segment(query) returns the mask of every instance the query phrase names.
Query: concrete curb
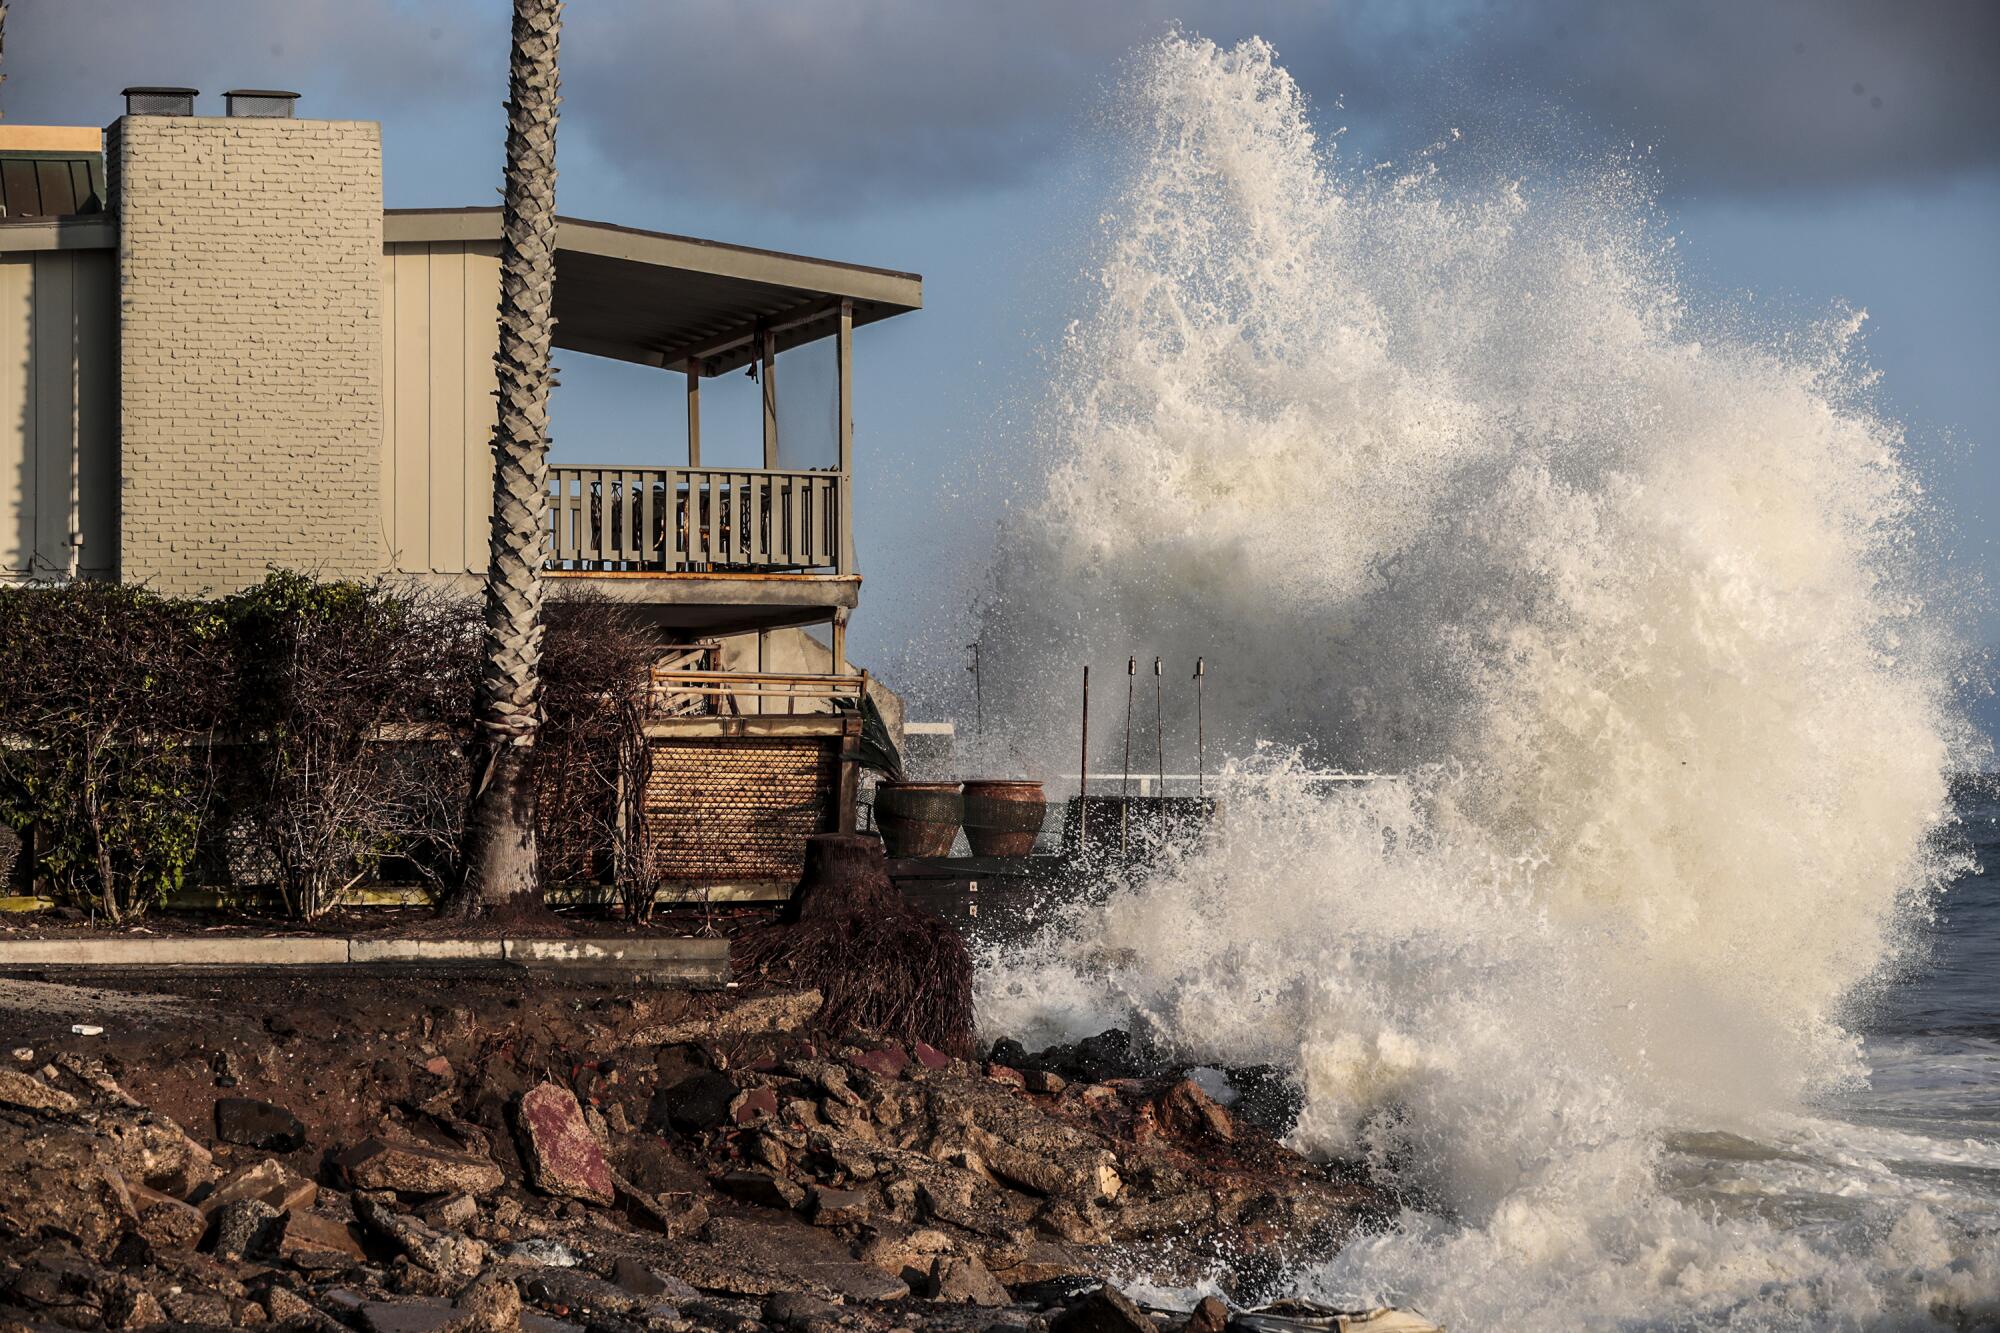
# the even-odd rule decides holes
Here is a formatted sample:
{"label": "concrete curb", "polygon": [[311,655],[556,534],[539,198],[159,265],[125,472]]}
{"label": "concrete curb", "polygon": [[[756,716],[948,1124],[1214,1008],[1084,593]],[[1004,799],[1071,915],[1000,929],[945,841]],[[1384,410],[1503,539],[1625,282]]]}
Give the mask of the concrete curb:
{"label": "concrete curb", "polygon": [[329,966],[388,963],[405,964],[502,963],[557,970],[603,968],[720,982],[729,980],[728,940],[671,938],[631,939],[352,939],[304,936],[269,936],[200,939],[166,937],[18,940],[0,941],[0,967],[31,966],[70,967]]}

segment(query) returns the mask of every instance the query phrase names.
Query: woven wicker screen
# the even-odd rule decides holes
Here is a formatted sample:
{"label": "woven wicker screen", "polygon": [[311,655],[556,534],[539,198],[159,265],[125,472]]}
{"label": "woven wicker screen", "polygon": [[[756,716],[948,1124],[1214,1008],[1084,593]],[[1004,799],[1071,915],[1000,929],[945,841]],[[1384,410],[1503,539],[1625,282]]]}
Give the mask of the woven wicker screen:
{"label": "woven wicker screen", "polygon": [[646,850],[654,877],[661,882],[688,881],[796,880],[802,869],[806,837],[835,830],[839,784],[839,738],[731,738],[656,740],[650,744],[644,793]]}

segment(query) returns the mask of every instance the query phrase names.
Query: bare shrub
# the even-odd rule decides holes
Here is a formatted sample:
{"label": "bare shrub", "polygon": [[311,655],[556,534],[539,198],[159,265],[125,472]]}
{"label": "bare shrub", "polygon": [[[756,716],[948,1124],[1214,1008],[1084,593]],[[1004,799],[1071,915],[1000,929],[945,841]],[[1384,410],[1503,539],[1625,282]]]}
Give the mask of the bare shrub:
{"label": "bare shrub", "polygon": [[[456,824],[447,814],[466,783],[462,747],[454,731],[468,706],[475,625],[469,602],[404,584],[314,581],[296,573],[273,572],[264,582],[221,602],[238,665],[237,755],[249,778],[245,809],[267,854],[288,912],[309,920],[320,916],[392,851],[411,856],[414,865],[434,865],[438,844],[456,846]],[[410,855],[419,846],[429,846],[433,856]]]}

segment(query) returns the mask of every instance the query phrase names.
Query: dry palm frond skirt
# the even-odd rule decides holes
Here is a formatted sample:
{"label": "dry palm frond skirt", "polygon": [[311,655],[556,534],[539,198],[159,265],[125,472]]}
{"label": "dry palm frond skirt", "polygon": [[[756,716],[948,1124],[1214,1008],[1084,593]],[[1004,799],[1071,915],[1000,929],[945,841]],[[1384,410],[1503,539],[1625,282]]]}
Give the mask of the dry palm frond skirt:
{"label": "dry palm frond skirt", "polygon": [[923,1041],[947,1053],[964,1055],[971,1047],[973,1014],[972,960],[962,935],[943,918],[909,905],[889,881],[881,841],[873,836],[832,834],[809,838],[801,884],[780,920],[739,937],[733,949],[739,974],[762,974],[773,981],[821,991],[825,1001],[816,1024],[838,1035],[855,1028],[906,1041]]}

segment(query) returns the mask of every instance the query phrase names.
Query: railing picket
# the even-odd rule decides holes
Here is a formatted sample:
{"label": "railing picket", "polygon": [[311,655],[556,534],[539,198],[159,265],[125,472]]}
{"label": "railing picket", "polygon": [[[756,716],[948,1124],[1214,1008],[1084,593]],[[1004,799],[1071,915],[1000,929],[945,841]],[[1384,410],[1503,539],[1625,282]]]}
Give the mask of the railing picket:
{"label": "railing picket", "polygon": [[578,571],[617,569],[671,571],[701,566],[719,570],[769,568],[822,569],[841,565],[851,514],[851,481],[845,473],[769,469],[637,468],[550,467],[547,539],[550,567]]}

